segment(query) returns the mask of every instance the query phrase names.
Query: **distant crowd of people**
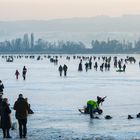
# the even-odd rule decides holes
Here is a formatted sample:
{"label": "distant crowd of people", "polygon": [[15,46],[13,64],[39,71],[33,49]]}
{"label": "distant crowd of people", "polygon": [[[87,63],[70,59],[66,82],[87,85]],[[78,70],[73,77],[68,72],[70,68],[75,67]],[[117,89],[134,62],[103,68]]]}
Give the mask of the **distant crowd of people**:
{"label": "distant crowd of people", "polygon": [[[80,60],[79,64],[78,65],[78,71],[81,72],[85,69],[86,73],[89,70],[94,69],[95,71],[100,70],[101,72],[106,71],[110,71],[111,65],[111,61],[114,61],[112,62],[113,64],[113,68],[117,69],[116,70],[116,72],[125,72],[127,67],[127,64],[130,63],[130,64],[134,63],[134,64],[136,63],[136,59],[133,57],[126,56],[126,58],[120,58],[116,56],[114,57],[109,56],[109,57],[104,56],[100,57],[91,56],[85,57],[87,56],[73,56],[73,59],[77,59],[76,58]],[[64,76],[67,76],[67,73],[68,67],[65,63],[64,66],[60,65],[59,64],[58,70],[61,78],[63,72],[64,70]],[[69,61],[70,61],[71,57],[66,56],[68,57],[65,58]],[[139,63],[139,68],[140,66],[140,61]],[[58,58],[57,61],[58,63]],[[84,65],[84,69],[83,67]]]}
{"label": "distant crowd of people", "polygon": [[[79,59],[80,61],[78,65],[78,71],[81,72],[85,69],[86,72],[88,72],[88,70],[94,69],[96,71],[100,70],[101,72],[106,71],[110,71],[111,65],[112,64],[113,64],[113,68],[115,68],[116,72],[125,72],[127,68],[127,64],[137,63],[135,57],[131,56],[126,56],[126,58],[122,58],[115,56],[114,57],[110,56],[77,56],[74,55],[73,57],[67,56],[66,55],[66,60],[70,61],[72,57],[74,60]],[[65,65],[60,64],[58,68],[59,74],[61,78],[64,75],[66,78],[68,70],[68,65],[64,64]],[[46,56],[44,56],[44,58],[48,58],[50,61],[50,63],[52,63],[56,65],[58,65],[59,59],[63,58],[61,57],[63,56],[52,56],[48,55],[48,57]],[[26,77],[27,69],[24,65],[22,72],[23,81],[24,80],[26,80]],[[19,78],[20,73],[19,70],[16,70],[15,74],[16,76],[17,81]],[[35,59],[35,56],[25,56],[25,58]],[[43,60],[43,57],[39,56],[37,56],[37,60]],[[22,56],[18,56],[14,58],[20,59],[24,57]],[[138,63],[140,68],[140,60]],[[84,65],[84,69],[83,67]],[[3,57],[4,59],[4,56]],[[112,60],[112,63],[111,62]]]}
{"label": "distant crowd of people", "polygon": [[[27,98],[24,98],[22,94],[19,94],[18,98],[15,102],[13,108],[15,110],[15,114],[17,121],[18,119],[19,130],[19,134],[20,138],[26,138],[27,132],[27,120],[28,114],[32,114],[34,113],[31,108]],[[11,115],[12,109],[11,111],[10,105],[8,101],[8,98],[3,98],[3,92],[4,86],[1,80],[0,81],[0,126],[3,132],[3,138],[12,138],[10,134],[10,128],[12,128],[12,122]]]}
{"label": "distant crowd of people", "polygon": [[[113,58],[109,57],[97,57],[99,58],[93,57],[89,57],[91,58],[85,59],[89,61],[85,63],[85,67],[86,73],[89,69],[91,70],[93,68],[97,71],[99,67],[99,70],[103,72],[104,70],[106,71],[110,71],[111,64],[109,63],[111,63],[111,59]],[[126,68],[127,61],[126,60],[124,64],[123,59],[118,60],[117,57],[114,57],[114,68],[118,68],[117,72],[125,72]],[[82,66],[83,59],[81,59],[79,64],[78,67],[78,71],[83,71],[83,64]],[[100,60],[102,59],[102,64]],[[94,60],[94,64],[93,62]]]}
{"label": "distant crowd of people", "polygon": [[[81,56],[77,56],[77,57],[80,61],[78,65],[78,71],[81,72],[82,72],[84,68],[86,72],[89,70],[94,69],[95,71],[99,70],[103,72],[104,71],[110,71],[111,65],[111,61],[113,61],[113,67],[117,69],[117,72],[124,72],[126,71],[126,67],[128,63],[136,63],[136,59],[133,57],[127,57],[124,59],[116,57],[97,57],[93,56],[89,57]],[[27,98],[24,98],[22,94],[19,94],[18,98],[15,102],[13,108],[15,110],[15,114],[17,121],[18,119],[19,130],[19,134],[20,138],[25,138],[27,134],[27,120],[28,114],[32,114],[34,113],[31,109],[30,105]],[[11,138],[10,133],[10,129],[12,126],[11,116],[10,115],[12,111],[11,109],[7,98],[3,98],[3,95],[4,85],[0,79],[0,127],[2,128],[3,134],[3,138]],[[102,103],[106,97],[102,98],[101,97],[97,97],[97,101],[93,100],[91,100],[87,101],[87,105],[84,109],[84,112],[84,113],[89,114],[90,114],[90,117],[93,118],[95,117],[94,114],[97,113],[101,114],[102,112],[99,105],[102,104]],[[59,65],[58,69],[60,77],[61,77],[64,75],[65,78],[67,75],[68,67],[65,63],[64,65]],[[22,74],[23,80],[26,80],[27,68],[24,66],[22,70]],[[50,56],[50,62],[55,64],[56,66],[58,63],[58,57],[52,58]],[[15,74],[17,81],[19,78],[20,72],[18,71],[20,70],[16,70]],[[72,59],[71,58],[67,56],[66,59],[68,60]],[[76,56],[73,56],[73,59],[76,59]],[[38,57],[37,60],[39,60],[42,58]],[[83,64],[85,61],[84,67],[83,69]],[[83,110],[78,110],[81,112],[83,111]],[[140,66],[140,61],[139,63],[139,68]]]}

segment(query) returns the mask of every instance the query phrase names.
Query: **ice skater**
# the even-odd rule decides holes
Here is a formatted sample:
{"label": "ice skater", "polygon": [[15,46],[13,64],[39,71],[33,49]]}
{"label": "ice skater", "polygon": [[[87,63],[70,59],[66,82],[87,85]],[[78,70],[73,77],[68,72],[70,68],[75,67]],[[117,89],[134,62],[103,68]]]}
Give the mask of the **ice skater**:
{"label": "ice skater", "polygon": [[15,74],[16,76],[17,81],[20,74],[18,70],[16,70]]}
{"label": "ice skater", "polygon": [[62,75],[63,67],[60,65],[58,69],[60,74],[60,78]]}
{"label": "ice skater", "polygon": [[64,72],[64,76],[67,76],[67,69],[68,69],[67,65],[64,64],[63,68]]}
{"label": "ice skater", "polygon": [[78,67],[78,71],[83,71],[82,64],[82,60],[81,60]]}
{"label": "ice skater", "polygon": [[23,79],[24,81],[26,78],[27,69],[24,65],[22,73]]}

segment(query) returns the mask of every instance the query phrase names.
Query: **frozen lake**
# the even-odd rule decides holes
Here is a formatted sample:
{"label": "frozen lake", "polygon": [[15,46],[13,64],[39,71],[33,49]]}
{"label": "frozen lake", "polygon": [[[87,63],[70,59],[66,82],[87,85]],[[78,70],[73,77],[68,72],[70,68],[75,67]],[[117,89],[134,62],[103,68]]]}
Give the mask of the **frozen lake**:
{"label": "frozen lake", "polygon": [[[71,54],[71,60],[66,60],[66,55],[61,55],[64,57],[58,59],[58,65],[55,65],[42,55],[43,59],[38,61],[35,59],[14,59],[14,63],[9,63],[0,57],[0,78],[3,82],[5,87],[4,92],[4,97],[8,97],[11,107],[13,105],[18,96],[21,92],[24,96],[24,97],[28,97],[31,107],[36,114],[29,116],[28,121],[28,139],[31,140],[53,140],[57,140],[86,139],[111,140],[115,139],[119,140],[140,139],[140,119],[136,118],[136,114],[140,113],[140,70],[138,62],[140,61],[140,55],[131,55],[136,58],[137,62],[134,64],[127,64],[126,72],[118,73],[113,66],[113,60],[111,63],[111,67],[110,71],[96,71],[93,69],[88,71],[78,72],[79,59],[74,60]],[[96,99],[96,96],[107,96],[107,97],[102,107],[101,107],[104,111],[103,115],[99,116],[101,120],[90,119],[89,115],[84,115],[79,113],[78,109],[86,105],[87,100]],[[68,77],[59,77],[58,67],[61,63],[61,65],[66,64],[68,67]],[[27,67],[27,78],[25,82],[22,78],[22,69],[24,65]],[[10,132],[14,139],[18,139],[18,132],[19,131],[15,130]],[[14,73],[17,68],[19,70],[20,74],[19,80],[16,80]],[[105,120],[104,117],[106,115],[110,115],[114,118],[110,120]],[[128,114],[132,115],[135,119],[129,120],[127,119]],[[12,121],[15,122],[14,111],[12,109]],[[127,55],[116,55],[120,58],[125,58]],[[2,138],[1,129],[0,131],[0,138]],[[83,60],[83,67],[85,62],[88,62]],[[100,59],[99,63],[103,62]],[[105,56],[103,55],[96,55],[99,56]]]}

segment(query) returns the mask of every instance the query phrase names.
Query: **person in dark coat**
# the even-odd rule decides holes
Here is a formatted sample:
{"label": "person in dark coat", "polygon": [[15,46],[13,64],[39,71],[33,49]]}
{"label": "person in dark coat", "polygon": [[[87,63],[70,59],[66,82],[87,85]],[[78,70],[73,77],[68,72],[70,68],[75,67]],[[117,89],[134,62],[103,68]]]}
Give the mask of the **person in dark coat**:
{"label": "person in dark coat", "polygon": [[62,75],[63,67],[60,65],[58,69],[60,74],[61,77]]}
{"label": "person in dark coat", "polygon": [[18,79],[18,77],[20,74],[18,70],[16,70],[15,74],[16,76],[17,81]]}
{"label": "person in dark coat", "polygon": [[92,61],[90,59],[89,64],[89,69],[92,69]]}
{"label": "person in dark coat", "polygon": [[24,81],[26,78],[27,69],[24,65],[22,73],[23,79]]}
{"label": "person in dark coat", "polygon": [[86,73],[88,70],[89,64],[86,62],[85,65]]}
{"label": "person in dark coat", "polygon": [[63,68],[64,72],[64,76],[67,76],[67,71],[68,67],[64,64]]}
{"label": "person in dark coat", "polygon": [[0,81],[0,94],[4,94],[3,93],[4,86],[1,80]]}
{"label": "person in dark coat", "polygon": [[125,72],[126,67],[125,63],[123,66],[123,71]]}
{"label": "person in dark coat", "polygon": [[18,119],[19,129],[19,134],[20,138],[25,138],[27,133],[27,126],[26,128],[27,122],[27,118],[28,114],[29,106],[26,100],[24,99],[22,94],[19,94],[19,96],[17,100],[14,105],[14,110],[16,111],[16,115],[15,113],[16,117],[17,121]]}
{"label": "person in dark coat", "polygon": [[2,99],[2,94],[0,94],[0,116],[1,118],[1,113],[2,103],[3,97]]}
{"label": "person in dark coat", "polygon": [[78,71],[83,71],[82,64],[82,60],[81,60],[78,67]]}
{"label": "person in dark coat", "polygon": [[11,127],[11,116],[10,118],[11,111],[9,107],[8,100],[7,98],[4,98],[2,102],[1,115],[1,127],[3,131],[3,138],[11,138],[9,131]]}

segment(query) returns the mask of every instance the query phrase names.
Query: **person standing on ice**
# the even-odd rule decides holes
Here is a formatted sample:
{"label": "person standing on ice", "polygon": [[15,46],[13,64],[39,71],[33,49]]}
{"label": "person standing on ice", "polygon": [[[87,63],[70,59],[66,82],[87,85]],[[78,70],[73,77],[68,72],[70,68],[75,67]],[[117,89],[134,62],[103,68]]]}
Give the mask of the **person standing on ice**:
{"label": "person standing on ice", "polygon": [[82,64],[82,60],[81,60],[78,67],[78,71],[83,71]]}
{"label": "person standing on ice", "polygon": [[86,62],[85,65],[86,73],[88,70],[89,64]]}
{"label": "person standing on ice", "polygon": [[27,125],[26,127],[27,123],[27,118],[28,114],[29,106],[26,100],[24,99],[22,94],[19,94],[19,96],[16,102],[15,101],[14,107],[13,107],[16,112],[16,119],[18,120],[19,128],[19,134],[20,138],[26,138],[27,130]]}
{"label": "person standing on ice", "polygon": [[0,94],[4,94],[3,93],[4,86],[1,80],[0,81]]}
{"label": "person standing on ice", "polygon": [[67,69],[68,69],[67,65],[64,64],[63,68],[64,72],[64,76],[67,76]]}
{"label": "person standing on ice", "polygon": [[3,94],[0,94],[0,119],[1,117],[1,111],[3,98],[3,96],[2,98]]}
{"label": "person standing on ice", "polygon": [[18,79],[18,77],[20,74],[18,70],[16,70],[15,74],[16,76],[17,81]]}
{"label": "person standing on ice", "polygon": [[125,63],[123,66],[123,71],[125,72],[126,67]]}
{"label": "person standing on ice", "polygon": [[1,127],[3,131],[3,138],[12,138],[10,135],[9,131],[11,127],[11,115],[10,117],[11,111],[8,103],[8,99],[6,98],[5,97],[2,101],[1,112]]}
{"label": "person standing on ice", "polygon": [[61,77],[62,75],[63,67],[60,65],[58,69],[60,74]]}
{"label": "person standing on ice", "polygon": [[22,73],[23,79],[24,81],[26,78],[27,69],[24,65]]}

